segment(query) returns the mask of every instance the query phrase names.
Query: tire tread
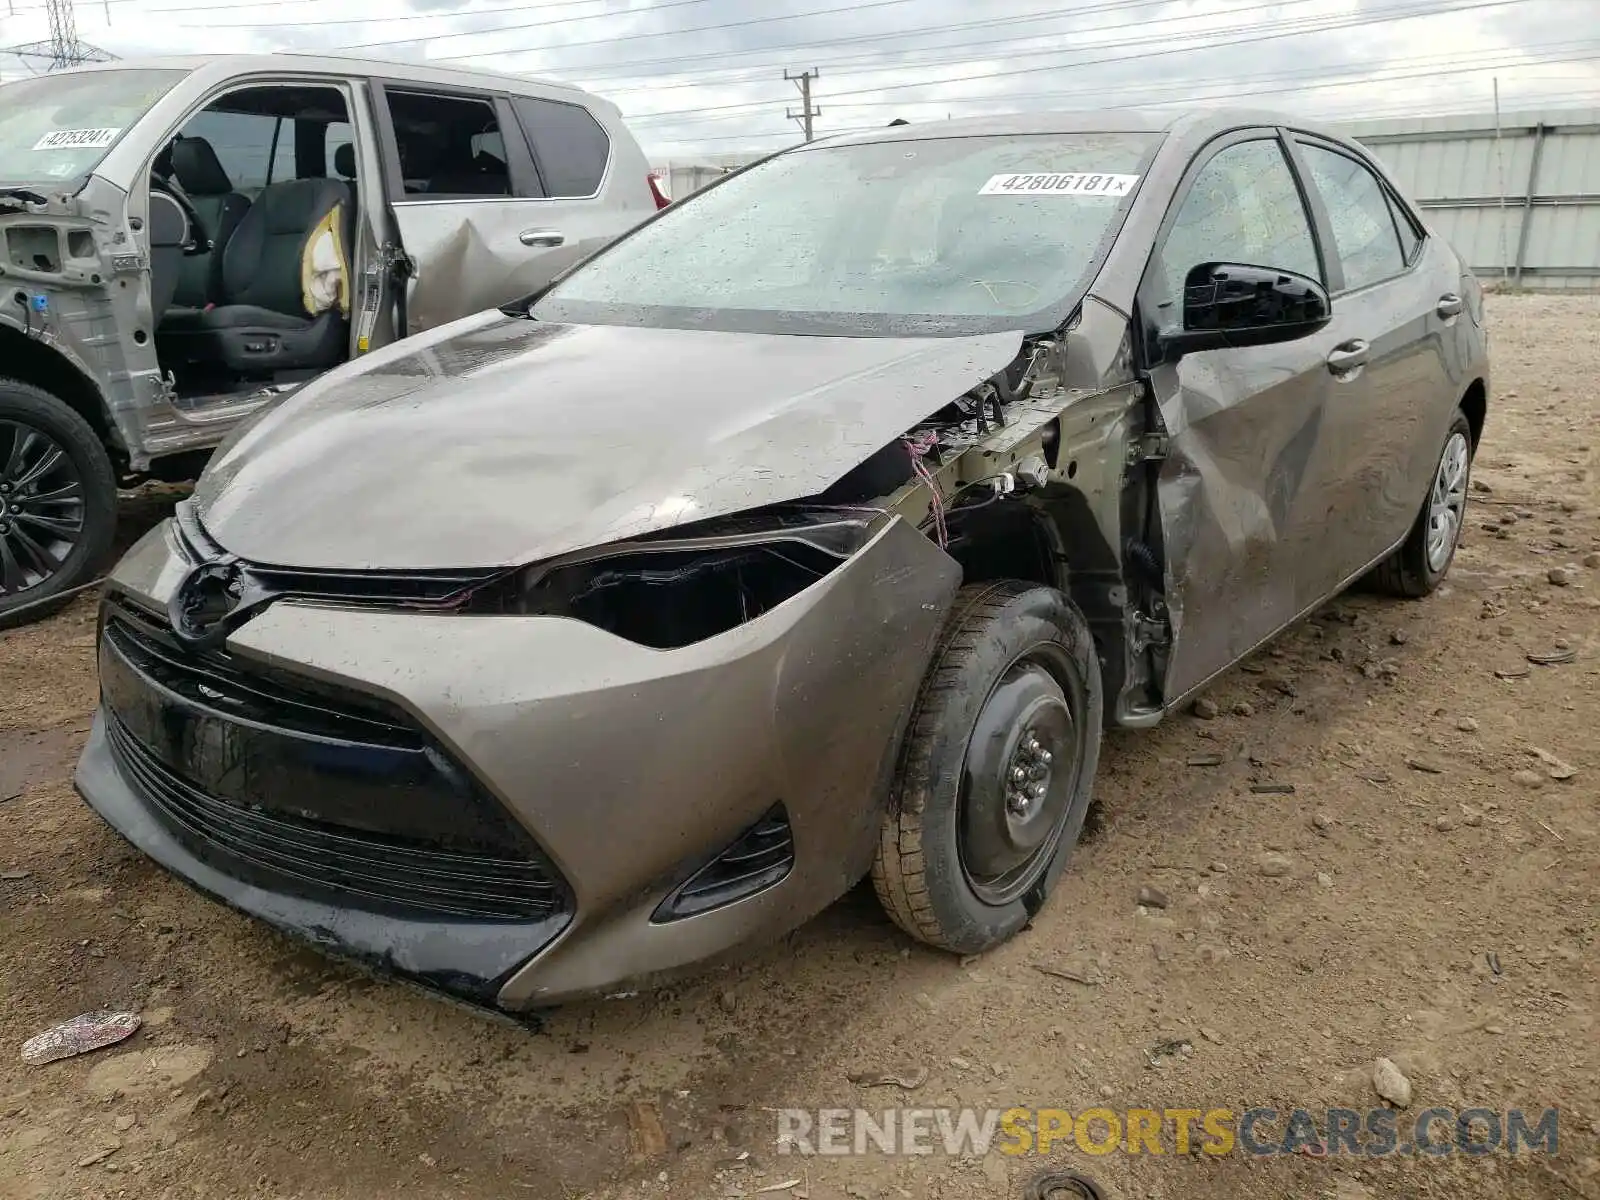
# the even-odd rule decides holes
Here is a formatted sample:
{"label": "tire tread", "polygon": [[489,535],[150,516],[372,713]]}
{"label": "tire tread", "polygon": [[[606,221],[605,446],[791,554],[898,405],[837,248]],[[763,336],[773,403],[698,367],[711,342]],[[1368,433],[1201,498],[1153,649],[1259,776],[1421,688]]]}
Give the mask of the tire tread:
{"label": "tire tread", "polygon": [[941,949],[953,949],[929,899],[922,846],[923,794],[929,774],[934,730],[944,698],[962,686],[962,671],[980,647],[984,624],[999,615],[1011,600],[1039,586],[1034,584],[1007,580],[965,586],[958,593],[913,708],[896,777],[892,807],[883,822],[871,874],[879,901],[895,924],[911,936]]}

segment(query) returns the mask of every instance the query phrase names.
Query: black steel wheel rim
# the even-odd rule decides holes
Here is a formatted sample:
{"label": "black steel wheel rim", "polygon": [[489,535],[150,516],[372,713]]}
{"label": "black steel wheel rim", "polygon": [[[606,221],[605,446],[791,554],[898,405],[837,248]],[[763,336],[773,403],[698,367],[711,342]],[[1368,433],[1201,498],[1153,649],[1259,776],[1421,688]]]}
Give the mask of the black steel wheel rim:
{"label": "black steel wheel rim", "polygon": [[81,474],[68,453],[48,432],[14,419],[0,419],[0,601],[44,584],[59,571],[83,536],[86,516],[85,494]]}
{"label": "black steel wheel rim", "polygon": [[1083,757],[1082,695],[1063,647],[1043,645],[1023,653],[1009,665],[984,702],[970,734],[962,771],[957,833],[961,864],[968,885],[980,902],[997,907],[1011,903],[1038,885],[1055,855],[1080,782]]}

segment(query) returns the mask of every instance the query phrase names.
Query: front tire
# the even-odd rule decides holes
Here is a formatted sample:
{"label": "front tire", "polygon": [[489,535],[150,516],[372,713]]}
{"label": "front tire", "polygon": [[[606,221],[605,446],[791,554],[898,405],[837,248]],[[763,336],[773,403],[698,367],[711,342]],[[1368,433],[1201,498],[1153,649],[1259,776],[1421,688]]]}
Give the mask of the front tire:
{"label": "front tire", "polygon": [[1043,904],[1080,834],[1089,803],[1098,759],[1104,706],[1099,661],[1087,622],[1073,602],[1056,589],[1011,580],[964,587],[958,595],[915,704],[872,874],[878,897],[895,924],[927,944],[962,955],[984,951],[1016,934]]}
{"label": "front tire", "polygon": [[42,618],[59,605],[39,604],[92,579],[109,554],[115,532],[117,501],[116,479],[109,458],[97,435],[81,415],[48,393],[19,381],[0,377],[0,630]]}
{"label": "front tire", "polygon": [[1443,580],[1453,560],[1464,524],[1473,452],[1471,425],[1458,407],[1446,437],[1423,505],[1404,543],[1372,571],[1372,582],[1378,590],[1400,597],[1419,598],[1432,593]]}

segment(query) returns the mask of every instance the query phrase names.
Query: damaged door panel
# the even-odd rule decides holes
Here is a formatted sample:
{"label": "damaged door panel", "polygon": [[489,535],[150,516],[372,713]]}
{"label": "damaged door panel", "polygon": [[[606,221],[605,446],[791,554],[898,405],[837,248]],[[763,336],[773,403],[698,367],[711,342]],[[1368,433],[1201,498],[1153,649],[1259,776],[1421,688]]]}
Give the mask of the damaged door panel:
{"label": "damaged door panel", "polygon": [[[392,80],[373,83],[372,94],[383,146],[386,187],[401,249],[412,267],[406,283],[406,334],[410,334],[532,291],[619,232],[614,218],[598,201],[550,198],[531,154],[510,96],[485,90],[438,89]],[[456,130],[478,130],[455,158],[449,158]],[[419,162],[428,153],[441,156]]]}
{"label": "damaged door panel", "polygon": [[[1171,704],[1293,620],[1303,607],[1297,579],[1305,564],[1328,553],[1326,498],[1310,486],[1322,476],[1330,452],[1322,432],[1335,384],[1327,360],[1338,344],[1327,328],[1275,344],[1212,350],[1154,364],[1148,375],[1165,440],[1158,485],[1171,648],[1161,692]],[[1157,329],[1185,328],[1186,281],[1194,268],[1209,261],[1261,262],[1321,279],[1322,269],[1311,220],[1282,146],[1274,131],[1244,131],[1219,141],[1191,168],[1140,290],[1141,310]]]}

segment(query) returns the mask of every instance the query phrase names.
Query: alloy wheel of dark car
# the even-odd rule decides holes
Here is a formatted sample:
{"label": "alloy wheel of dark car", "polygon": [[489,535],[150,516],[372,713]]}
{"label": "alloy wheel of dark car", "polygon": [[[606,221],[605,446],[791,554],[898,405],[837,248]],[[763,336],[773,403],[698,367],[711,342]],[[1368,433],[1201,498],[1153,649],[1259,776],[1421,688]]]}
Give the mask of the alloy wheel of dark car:
{"label": "alloy wheel of dark car", "polygon": [[1036,912],[1064,866],[1087,812],[1098,757],[1103,707],[1098,656],[1085,618],[1059,590],[1015,580],[965,587],[956,600],[912,714],[889,812],[885,817],[872,879],[891,919],[916,938],[955,953],[977,953],[1009,938]]}
{"label": "alloy wheel of dark car", "polygon": [[83,534],[84,523],[83,484],[66,452],[44,431],[16,421],[0,420],[0,589],[10,596],[43,582],[56,572]]}
{"label": "alloy wheel of dark car", "polygon": [[39,389],[0,378],[0,628],[43,613],[34,604],[70,589],[91,575],[109,549],[115,521],[116,485],[110,464],[94,432],[78,414]]}

